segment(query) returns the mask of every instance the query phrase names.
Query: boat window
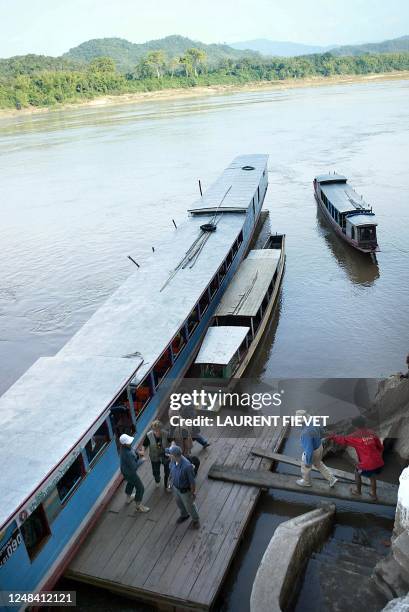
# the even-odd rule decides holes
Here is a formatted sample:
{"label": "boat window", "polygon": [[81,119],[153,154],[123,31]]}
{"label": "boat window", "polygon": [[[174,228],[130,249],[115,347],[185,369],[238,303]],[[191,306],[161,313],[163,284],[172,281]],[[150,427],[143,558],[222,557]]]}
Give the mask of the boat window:
{"label": "boat window", "polygon": [[222,365],[214,364],[204,364],[202,367],[203,377],[206,378],[223,378],[224,369]]}
{"label": "boat window", "polygon": [[206,289],[199,301],[199,307],[201,316],[204,314],[208,307],[210,302],[209,293],[207,289]]}
{"label": "boat window", "polygon": [[226,265],[227,269],[229,268],[233,260],[233,253],[232,249],[231,249],[228,254],[226,260]]}
{"label": "boat window", "polygon": [[247,351],[248,345],[248,339],[249,335],[248,333],[245,339],[244,339],[239,348],[240,359],[244,359],[243,358]]}
{"label": "boat window", "polygon": [[51,533],[45,513],[42,504],[34,510],[34,511],[25,521],[21,526],[21,532],[30,560],[33,560],[40,551],[48,539]]}
{"label": "boat window", "polygon": [[73,492],[83,477],[85,472],[82,456],[80,454],[64,475],[56,485],[59,497],[63,504]]}
{"label": "boat window", "polygon": [[264,297],[263,301],[262,302],[262,306],[263,310],[267,308],[269,300],[269,297],[267,293]]}
{"label": "boat window", "polygon": [[199,322],[199,319],[198,308],[196,305],[195,307],[190,314],[187,322],[189,338],[191,336],[193,332],[196,328]]}
{"label": "boat window", "polygon": [[258,202],[260,201],[260,187],[258,186],[257,190]]}
{"label": "boat window", "polygon": [[172,341],[171,346],[174,359],[176,359],[179,355],[186,344],[186,333],[184,329],[181,329]]}
{"label": "boat window", "polygon": [[43,501],[43,507],[49,524],[51,525],[52,523],[62,510],[64,506],[62,504],[56,487],[55,486]]}
{"label": "boat window", "polygon": [[134,428],[130,413],[129,404],[124,402],[118,403],[111,407],[110,412],[110,418],[115,437],[118,439],[122,433],[126,433],[130,435],[134,432]]}
{"label": "boat window", "polygon": [[260,308],[255,317],[252,318],[253,322],[253,328],[255,334],[258,329],[261,321],[262,316],[261,312],[261,308]]}
{"label": "boat window", "polygon": [[355,230],[354,226],[351,226],[351,238],[354,239],[355,239]]}
{"label": "boat window", "polygon": [[213,297],[217,291],[219,287],[219,283],[218,274],[216,274],[213,278],[210,284],[210,291],[211,297]]}
{"label": "boat window", "polygon": [[110,439],[108,426],[105,421],[94,434],[85,446],[85,449],[88,461],[91,465],[92,462],[97,456],[108,444]]}
{"label": "boat window", "polygon": [[375,241],[376,239],[376,231],[375,226],[367,226],[365,227],[359,227],[359,240],[364,242],[371,241]]}
{"label": "boat window", "polygon": [[255,217],[256,212],[255,214],[255,203],[254,198],[253,196],[252,203],[253,213]]}
{"label": "boat window", "polygon": [[153,394],[152,389],[150,376],[148,375],[138,386],[135,391],[133,396],[134,401],[136,414],[139,414],[150,400]]}
{"label": "boat window", "polygon": [[219,282],[220,284],[226,275],[226,265],[224,261],[223,263],[218,270]]}
{"label": "boat window", "polygon": [[153,370],[154,382],[156,387],[157,387],[170,369],[172,365],[170,347],[167,347],[158,360],[154,366]]}

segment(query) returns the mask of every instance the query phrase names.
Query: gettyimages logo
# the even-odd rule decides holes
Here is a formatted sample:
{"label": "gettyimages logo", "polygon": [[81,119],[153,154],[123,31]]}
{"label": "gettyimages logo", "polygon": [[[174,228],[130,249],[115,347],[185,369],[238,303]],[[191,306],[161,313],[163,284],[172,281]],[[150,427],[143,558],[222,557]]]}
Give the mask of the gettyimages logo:
{"label": "gettyimages logo", "polygon": [[260,410],[266,407],[280,407],[282,404],[282,392],[275,392],[271,393],[267,392],[262,393],[258,392],[251,393],[245,392],[241,393],[235,392],[225,392],[220,389],[216,391],[209,391],[202,389],[200,391],[196,389],[190,392],[178,393],[172,393],[170,397],[170,410],[179,410],[184,407],[192,406],[198,409],[213,411],[218,406],[222,406],[230,408],[250,408],[253,410]]}

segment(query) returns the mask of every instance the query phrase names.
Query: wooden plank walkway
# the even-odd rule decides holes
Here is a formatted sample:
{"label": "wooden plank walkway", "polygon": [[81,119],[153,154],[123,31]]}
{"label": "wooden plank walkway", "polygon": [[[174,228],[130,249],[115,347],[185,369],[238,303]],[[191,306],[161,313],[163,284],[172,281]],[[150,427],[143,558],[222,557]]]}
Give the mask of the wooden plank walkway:
{"label": "wooden plank walkway", "polygon": [[310,495],[315,495],[337,499],[367,503],[375,505],[396,506],[397,502],[397,495],[398,487],[396,486],[391,490],[382,488],[378,492],[378,501],[374,502],[364,490],[362,496],[352,496],[350,492],[350,484],[338,481],[334,487],[330,488],[325,480],[318,479],[313,478],[313,487],[300,487],[295,483],[299,476],[284,474],[279,474],[269,471],[260,471],[255,472],[246,468],[239,468],[218,464],[214,464],[209,471],[209,478],[229,482],[235,482],[245,485],[284,490]]}
{"label": "wooden plank walkway", "polygon": [[237,466],[252,472],[261,468],[264,472],[271,467],[271,460],[251,454],[252,447],[278,451],[285,434],[285,429],[258,428],[259,437],[226,437],[226,428],[215,427],[203,432],[212,444],[205,451],[195,442],[194,452],[201,460],[197,481],[197,503],[201,523],[200,530],[190,528],[190,521],[177,525],[176,520],[179,515],[173,496],[166,493],[162,486],[156,489],[148,460],[140,469],[139,473],[145,485],[144,503],[152,509],[147,514],[135,514],[133,504],[125,505],[124,484],[122,483],[66,573],[68,577],[105,588],[147,602],[153,602],[161,609],[175,612],[193,610],[209,610],[217,595],[260,494],[259,487],[208,479],[208,471],[215,461],[224,466]]}
{"label": "wooden plank walkway", "polygon": [[[301,461],[290,456],[255,447],[251,451],[254,455],[270,459],[274,462],[279,462],[296,467],[301,467]],[[330,467],[331,471],[338,479],[345,480],[349,482],[355,482],[355,475],[354,473]],[[383,490],[388,491],[392,494],[396,492],[396,485],[384,481],[378,480],[377,485],[378,490],[384,489]],[[370,486],[370,479],[368,478],[362,477],[362,481],[363,485]],[[323,478],[319,472],[319,470],[313,466],[312,470],[319,478]]]}

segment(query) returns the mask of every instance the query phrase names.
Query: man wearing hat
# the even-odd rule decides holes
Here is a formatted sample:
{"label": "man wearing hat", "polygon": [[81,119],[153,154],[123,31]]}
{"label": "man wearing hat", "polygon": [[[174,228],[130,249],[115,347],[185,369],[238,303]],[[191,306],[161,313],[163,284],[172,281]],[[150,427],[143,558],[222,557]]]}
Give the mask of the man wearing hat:
{"label": "man wearing hat", "polygon": [[[338,480],[322,461],[323,453],[321,434],[319,427],[312,425],[306,425],[302,428],[300,440],[303,451],[302,457],[301,470],[302,478],[296,481],[297,485],[303,487],[312,487],[311,477],[311,473],[313,466],[319,470],[322,475],[328,482],[330,489],[334,486]],[[308,418],[309,416],[305,410],[297,410],[295,416],[300,417]]]}
{"label": "man wearing hat", "polygon": [[135,510],[138,512],[148,512],[150,509],[142,504],[142,500],[144,492],[144,486],[141,480],[137,474],[137,470],[144,460],[142,457],[142,450],[137,458],[132,448],[133,438],[126,434],[122,434],[119,439],[120,445],[120,469],[123,476],[127,483],[126,485],[125,492],[127,496],[127,504],[132,500],[132,493],[135,487],[134,501],[136,505]]}
{"label": "man wearing hat", "polygon": [[192,464],[187,458],[182,455],[182,450],[178,445],[173,445],[165,450],[166,454],[170,456],[171,463],[170,466],[170,475],[172,484],[172,488],[175,499],[181,514],[177,520],[177,523],[181,523],[187,520],[190,516],[192,519],[192,527],[197,528],[200,526],[198,513],[195,502],[196,492],[196,485],[195,481],[194,468]]}

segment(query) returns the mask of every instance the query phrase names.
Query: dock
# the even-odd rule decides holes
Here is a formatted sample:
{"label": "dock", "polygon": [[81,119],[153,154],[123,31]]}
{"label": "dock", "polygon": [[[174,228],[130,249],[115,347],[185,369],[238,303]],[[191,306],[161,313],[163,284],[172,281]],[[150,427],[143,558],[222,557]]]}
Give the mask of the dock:
{"label": "dock", "polygon": [[107,589],[125,596],[156,605],[159,610],[174,612],[200,611],[209,610],[215,601],[260,495],[260,487],[233,482],[216,481],[208,478],[209,469],[216,462],[226,468],[231,466],[255,473],[259,470],[266,472],[271,468],[272,460],[251,454],[254,447],[275,452],[279,450],[286,432],[285,428],[257,428],[257,436],[252,432],[246,437],[229,437],[225,427],[214,427],[203,431],[211,444],[205,451],[195,442],[193,451],[201,460],[197,481],[197,503],[201,524],[198,530],[191,529],[189,520],[177,526],[178,509],[172,495],[165,492],[162,486],[156,489],[149,460],[138,470],[145,486],[144,504],[152,509],[147,514],[135,514],[133,504],[125,504],[124,487],[122,483],[66,572],[67,577]]}
{"label": "dock", "polygon": [[[282,463],[295,467],[300,468],[302,464],[300,460],[286,455],[255,447],[251,450],[252,454],[272,460],[273,462]],[[340,480],[344,480],[351,483],[355,483],[355,473],[330,467],[332,474]],[[384,490],[390,493],[391,495],[396,494],[396,485],[379,480],[377,480],[377,490]],[[318,468],[312,465],[312,470],[315,476],[322,479],[324,478],[319,472]],[[362,481],[363,485],[370,486],[370,479],[368,478],[362,477]]]}
{"label": "dock", "polygon": [[232,482],[253,487],[256,486],[267,489],[276,489],[311,495],[330,498],[371,504],[375,506],[379,505],[396,507],[398,487],[391,485],[388,487],[380,487],[378,491],[378,500],[375,501],[370,498],[367,489],[363,488],[361,496],[352,496],[350,491],[351,485],[339,480],[333,488],[330,488],[325,480],[317,478],[312,479],[312,487],[301,487],[296,484],[296,480],[301,477],[288,474],[280,474],[265,470],[254,471],[246,468],[233,467],[219,464],[214,464],[209,471],[209,477],[218,480],[226,482]]}

